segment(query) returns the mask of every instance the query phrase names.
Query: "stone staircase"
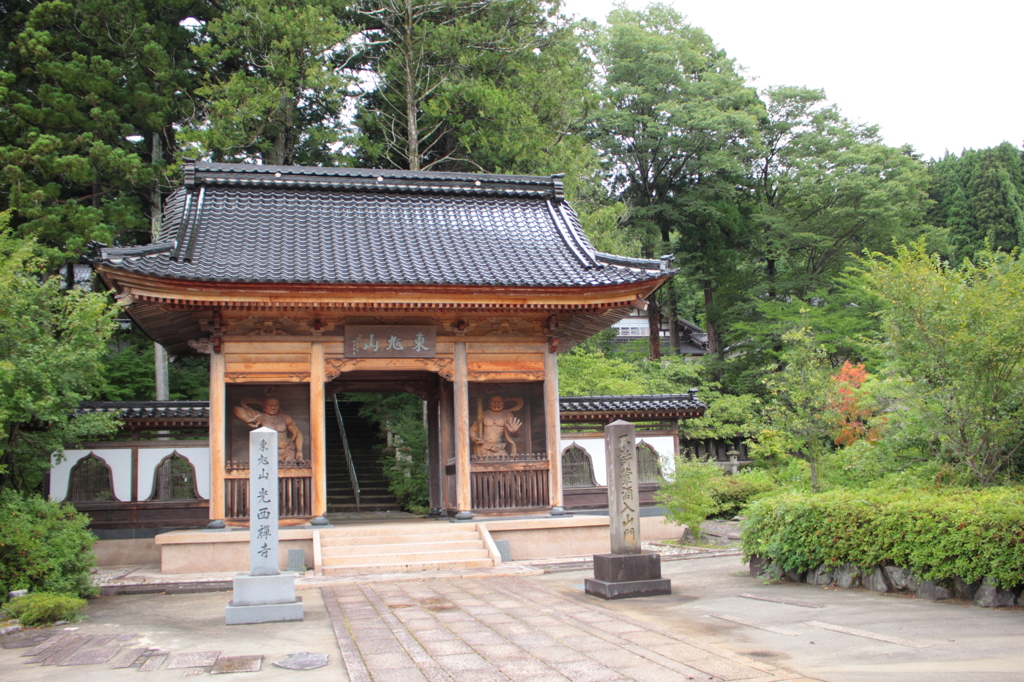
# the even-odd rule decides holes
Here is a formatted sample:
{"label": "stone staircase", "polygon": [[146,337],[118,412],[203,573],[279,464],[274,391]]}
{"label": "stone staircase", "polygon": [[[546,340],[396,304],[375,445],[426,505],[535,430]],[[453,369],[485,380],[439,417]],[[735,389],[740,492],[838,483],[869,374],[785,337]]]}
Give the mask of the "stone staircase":
{"label": "stone staircase", "polygon": [[501,562],[487,532],[476,524],[452,524],[439,520],[419,523],[403,524],[388,523],[337,527],[320,531],[319,543],[323,575],[347,575],[372,573],[409,572],[493,567]]}
{"label": "stone staircase", "polygon": [[[389,490],[388,482],[381,465],[379,448],[384,442],[375,426],[358,415],[359,403],[350,403],[339,398],[339,406],[345,425],[360,490],[360,502],[359,511],[398,511],[402,508]],[[327,513],[350,512],[357,511],[346,460],[332,401],[327,401],[326,406],[326,453]]]}

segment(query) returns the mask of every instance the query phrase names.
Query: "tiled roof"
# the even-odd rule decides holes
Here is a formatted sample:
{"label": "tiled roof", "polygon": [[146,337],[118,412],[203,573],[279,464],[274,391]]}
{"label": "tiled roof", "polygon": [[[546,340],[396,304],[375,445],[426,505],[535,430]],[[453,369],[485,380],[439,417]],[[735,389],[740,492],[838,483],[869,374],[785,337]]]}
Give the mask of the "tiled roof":
{"label": "tiled roof", "polygon": [[[630,413],[649,412],[654,413],[703,411],[707,406],[696,397],[696,389],[688,393],[665,395],[633,395],[566,397],[560,397],[560,411],[564,416],[576,413],[604,413],[615,412]],[[94,401],[81,403],[77,411],[81,414],[96,412],[118,413],[122,420],[208,421],[210,404],[206,401]]]}
{"label": "tiled roof", "polygon": [[209,417],[209,403],[205,401],[91,401],[81,403],[77,411],[80,414],[100,412],[111,413],[117,413],[122,420],[157,420],[180,421],[207,421]]}
{"label": "tiled roof", "polygon": [[647,412],[652,413],[704,411],[707,407],[705,403],[697,398],[696,389],[691,389],[688,393],[680,394],[592,396],[560,397],[560,410],[563,415],[571,415],[577,413],[636,413]]}
{"label": "tiled roof", "polygon": [[656,280],[670,274],[667,261],[632,259],[598,253],[585,237],[575,213],[564,201],[559,177],[544,177],[200,163],[186,166],[186,184],[168,198],[163,219],[164,231],[161,240],[148,246],[104,249],[102,259],[107,267],[153,276],[196,281],[228,282],[556,287],[612,285]]}

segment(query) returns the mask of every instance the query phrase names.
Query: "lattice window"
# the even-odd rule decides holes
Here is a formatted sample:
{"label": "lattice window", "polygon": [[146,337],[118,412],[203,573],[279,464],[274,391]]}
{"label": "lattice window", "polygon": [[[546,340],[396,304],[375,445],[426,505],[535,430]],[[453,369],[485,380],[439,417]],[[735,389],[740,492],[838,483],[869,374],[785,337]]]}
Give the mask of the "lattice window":
{"label": "lattice window", "polygon": [[109,466],[102,460],[94,454],[90,454],[74,465],[69,476],[69,489],[68,500],[73,503],[86,502],[112,501],[116,499],[113,492],[112,475]]}
{"label": "lattice window", "polygon": [[660,463],[660,457],[653,447],[646,443],[642,442],[637,445],[638,464],[639,472],[639,483],[644,484],[657,483],[661,481],[662,475]]}
{"label": "lattice window", "polygon": [[154,492],[151,499],[157,501],[184,500],[199,499],[196,489],[196,480],[195,471],[188,459],[175,452],[166,458],[157,466],[154,482]]}
{"label": "lattice window", "polygon": [[563,487],[567,488],[574,487],[585,487],[596,486],[591,456],[582,448],[575,443],[562,452],[562,467]]}

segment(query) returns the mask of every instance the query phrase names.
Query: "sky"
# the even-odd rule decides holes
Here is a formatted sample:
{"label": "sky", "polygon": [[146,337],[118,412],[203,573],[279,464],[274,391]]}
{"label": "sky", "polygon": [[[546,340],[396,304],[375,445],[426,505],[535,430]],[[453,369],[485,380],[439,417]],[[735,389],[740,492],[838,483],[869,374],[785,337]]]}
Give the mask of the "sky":
{"label": "sky", "polygon": [[[1019,32],[1024,23],[1024,3],[1019,0],[931,0],[865,0],[841,2],[834,0],[668,0],[691,24],[703,28],[741,67],[753,86],[792,85],[824,89],[830,102],[837,104],[845,116],[859,122],[878,125],[886,142],[894,146],[909,144],[926,159],[969,148],[987,148],[1008,140],[1018,148],[1024,145],[1024,92]],[[563,0],[563,12],[603,22],[615,4],[612,0]],[[629,0],[630,9],[640,9],[648,3]]]}

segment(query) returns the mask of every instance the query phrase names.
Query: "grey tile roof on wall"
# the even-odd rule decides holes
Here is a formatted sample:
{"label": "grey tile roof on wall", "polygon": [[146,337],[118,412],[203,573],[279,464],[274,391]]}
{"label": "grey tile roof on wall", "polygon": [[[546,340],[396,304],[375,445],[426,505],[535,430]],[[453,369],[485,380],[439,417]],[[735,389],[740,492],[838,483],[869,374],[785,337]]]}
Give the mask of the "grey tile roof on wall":
{"label": "grey tile roof on wall", "polygon": [[564,202],[560,177],[547,177],[221,164],[189,164],[185,171],[186,184],[170,196],[165,207],[162,238],[151,246],[103,249],[102,261],[107,267],[152,276],[195,281],[330,284],[446,285],[552,287],[612,285],[650,281],[672,274],[667,261],[632,259],[598,253],[585,237],[575,212]]}
{"label": "grey tile roof on wall", "polygon": [[[652,412],[704,410],[707,405],[696,397],[696,392],[681,394],[560,397],[560,410],[561,414],[623,412],[635,413],[643,411]],[[93,412],[117,413],[121,419],[152,420],[156,419],[175,420],[209,420],[209,403],[205,401],[88,401],[80,404],[77,413],[82,414]]]}
{"label": "grey tile roof on wall", "polygon": [[175,420],[193,420],[198,421],[209,420],[209,403],[205,401],[87,401],[80,404],[76,412],[82,414],[101,412],[106,413],[116,413],[121,419],[152,420],[156,419]]}
{"label": "grey tile roof on wall", "polygon": [[697,397],[695,388],[688,393],[680,394],[634,395],[620,395],[560,397],[560,410],[561,414],[586,413],[601,413],[622,412],[626,413],[649,412],[677,412],[698,410],[702,411],[706,409],[706,404]]}

